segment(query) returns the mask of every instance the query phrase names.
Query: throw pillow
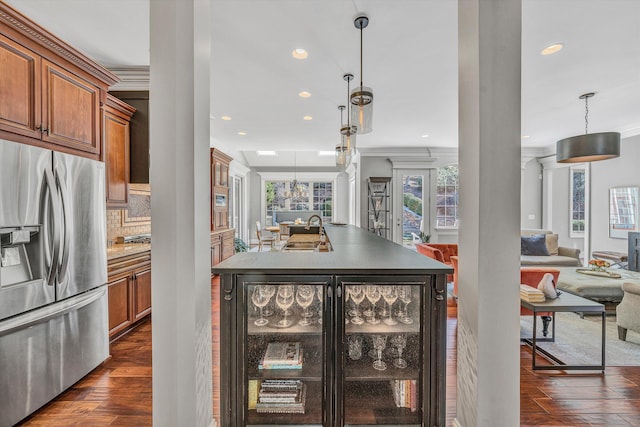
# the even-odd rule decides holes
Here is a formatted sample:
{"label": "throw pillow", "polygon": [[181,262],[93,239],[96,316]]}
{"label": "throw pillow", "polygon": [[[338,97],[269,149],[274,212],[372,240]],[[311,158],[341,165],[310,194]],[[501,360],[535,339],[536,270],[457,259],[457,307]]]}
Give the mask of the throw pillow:
{"label": "throw pillow", "polygon": [[558,255],[558,234],[545,234],[545,237],[546,245],[549,255]]}
{"label": "throw pillow", "polygon": [[540,256],[550,256],[546,246],[545,234],[538,234],[540,235],[526,236],[521,236],[521,255]]}

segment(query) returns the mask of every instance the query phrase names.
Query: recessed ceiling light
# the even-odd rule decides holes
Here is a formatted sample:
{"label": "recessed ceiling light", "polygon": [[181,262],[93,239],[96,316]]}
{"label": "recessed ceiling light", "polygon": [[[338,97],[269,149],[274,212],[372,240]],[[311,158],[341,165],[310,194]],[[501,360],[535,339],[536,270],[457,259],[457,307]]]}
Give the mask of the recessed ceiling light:
{"label": "recessed ceiling light", "polygon": [[303,91],[299,93],[299,96],[303,98],[307,98],[311,96],[311,93],[307,91]]}
{"label": "recessed ceiling light", "polygon": [[309,115],[305,116],[304,115],[303,120],[307,121],[311,121],[313,119],[312,116],[307,116]]}
{"label": "recessed ceiling light", "polygon": [[229,116],[221,116],[221,119],[225,121],[229,121],[233,119]]}
{"label": "recessed ceiling light", "polygon": [[308,53],[305,49],[299,48],[297,48],[293,50],[291,54],[295,59],[305,59],[308,57]]}
{"label": "recessed ceiling light", "polygon": [[421,135],[421,138],[427,138],[430,136],[428,134],[425,134]]}
{"label": "recessed ceiling light", "polygon": [[331,150],[331,151],[320,150],[322,151],[318,151],[318,156],[333,156],[335,155],[335,151]]}
{"label": "recessed ceiling light", "polygon": [[561,43],[557,43],[550,45],[545,48],[541,51],[541,55],[550,55],[558,52],[563,49],[563,44]]}
{"label": "recessed ceiling light", "polygon": [[260,156],[275,156],[276,154],[276,152],[275,151],[267,150],[258,150],[257,153]]}
{"label": "recessed ceiling light", "polygon": [[247,135],[247,133],[243,131],[239,131],[238,134],[238,135],[243,136]]}

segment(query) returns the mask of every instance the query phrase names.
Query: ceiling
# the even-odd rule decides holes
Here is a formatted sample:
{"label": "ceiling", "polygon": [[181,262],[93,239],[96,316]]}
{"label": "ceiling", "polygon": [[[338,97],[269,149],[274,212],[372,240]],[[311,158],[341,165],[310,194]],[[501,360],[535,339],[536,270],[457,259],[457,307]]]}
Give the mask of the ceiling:
{"label": "ceiling", "polygon": [[[298,164],[334,164],[330,156],[316,157],[317,150],[333,150],[339,139],[340,114],[337,105],[347,103],[347,88],[342,74],[351,71],[359,82],[359,31],[354,28],[353,18],[363,12],[371,20],[364,32],[364,84],[374,88],[373,133],[358,136],[359,148],[457,147],[457,0],[212,0],[212,74],[211,131],[213,144],[242,151],[249,165],[292,165],[291,150],[308,153],[298,157]],[[577,98],[584,92],[597,92],[589,104],[589,132],[617,131],[628,137],[640,133],[640,30],[640,0],[523,0],[522,75],[522,121],[523,147],[553,149],[556,140],[584,132],[584,103]],[[148,0],[4,0],[100,63],[110,67],[149,65]],[[561,41],[565,48],[554,55],[540,56],[542,48]],[[302,47],[310,53],[306,60],[292,59],[291,50]],[[267,158],[255,155],[255,150],[281,150],[279,155]],[[298,97],[300,90],[313,94],[305,99]],[[305,115],[314,117],[309,121],[302,120]],[[220,119],[230,115],[230,122]]]}

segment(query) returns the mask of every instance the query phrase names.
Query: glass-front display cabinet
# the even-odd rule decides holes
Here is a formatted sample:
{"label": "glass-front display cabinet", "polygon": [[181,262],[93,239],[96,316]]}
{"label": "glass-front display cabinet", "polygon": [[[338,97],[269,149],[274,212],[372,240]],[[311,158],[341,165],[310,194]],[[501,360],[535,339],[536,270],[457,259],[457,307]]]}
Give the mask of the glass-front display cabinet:
{"label": "glass-front display cabinet", "polygon": [[431,309],[435,276],[326,276],[248,275],[225,275],[222,285],[221,347],[222,351],[221,388],[222,426],[263,426],[284,425],[307,426],[434,426],[444,419],[444,359],[440,373],[433,369],[436,356],[435,342],[444,340],[444,334],[431,329],[437,310]]}

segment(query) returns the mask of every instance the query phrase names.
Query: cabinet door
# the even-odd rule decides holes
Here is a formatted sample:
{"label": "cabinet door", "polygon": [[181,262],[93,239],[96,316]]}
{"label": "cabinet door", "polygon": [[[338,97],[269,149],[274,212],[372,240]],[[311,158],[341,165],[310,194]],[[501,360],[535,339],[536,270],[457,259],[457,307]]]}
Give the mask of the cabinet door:
{"label": "cabinet door", "polygon": [[212,241],[211,246],[211,255],[212,259],[211,262],[212,266],[216,265],[220,262],[222,261],[222,243],[220,239],[219,238],[214,241]]}
{"label": "cabinet door", "polygon": [[106,177],[106,186],[107,206],[111,208],[123,208],[127,206],[128,200],[129,160],[129,121],[122,118],[110,107],[106,106],[104,110],[103,130],[105,145]]}
{"label": "cabinet door", "polygon": [[0,34],[0,130],[6,131],[34,138],[40,138],[41,113],[40,100],[41,76],[41,60],[39,56]]}
{"label": "cabinet door", "polygon": [[48,61],[43,59],[43,82],[42,89],[43,93],[42,112],[44,130],[42,140],[83,152],[100,155],[100,89],[91,83]]}
{"label": "cabinet door", "polygon": [[230,366],[230,370],[238,375],[246,374],[245,378],[235,378],[237,411],[245,422],[236,424],[223,421],[222,425],[329,425],[332,421],[332,396],[330,392],[332,375],[328,361],[330,357],[331,324],[327,301],[327,291],[331,282],[331,277],[291,276],[270,277],[267,281],[263,276],[239,276],[236,308],[245,315],[242,324],[245,328],[239,337],[237,362],[245,366]]}
{"label": "cabinet door", "polygon": [[135,274],[134,297],[134,320],[137,320],[145,316],[151,312],[151,270],[144,270],[146,271],[139,272]]}
{"label": "cabinet door", "polygon": [[422,425],[424,404],[423,400],[425,384],[429,384],[429,371],[425,368],[427,349],[422,336],[424,330],[423,291],[426,281],[400,281],[396,278],[372,277],[338,278],[337,288],[339,313],[342,346],[338,354],[338,393],[342,398],[338,405],[339,417],[345,426],[368,425]]}
{"label": "cabinet door", "polygon": [[109,322],[109,338],[114,336],[131,325],[133,321],[131,302],[131,278],[128,276],[109,283],[108,288]]}

